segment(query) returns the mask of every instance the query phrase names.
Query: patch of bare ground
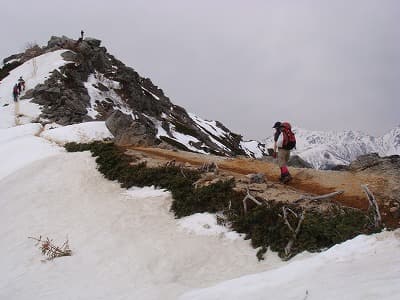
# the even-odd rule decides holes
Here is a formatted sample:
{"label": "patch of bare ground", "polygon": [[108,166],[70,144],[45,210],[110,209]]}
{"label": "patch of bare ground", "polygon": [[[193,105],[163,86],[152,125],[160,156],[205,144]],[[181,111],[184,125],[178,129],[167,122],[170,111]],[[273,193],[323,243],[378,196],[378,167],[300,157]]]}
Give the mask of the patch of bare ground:
{"label": "patch of bare ground", "polygon": [[[179,151],[145,147],[126,147],[126,153],[134,156],[140,161],[145,161],[150,166],[159,166],[171,161],[187,167],[197,168],[207,163],[213,162],[218,165],[218,177],[234,176],[237,183],[237,189],[245,191],[248,186],[252,194],[267,200],[293,202],[303,195],[322,195],[341,190],[345,192],[330,199],[343,205],[364,210],[368,209],[368,201],[361,187],[362,184],[367,184],[377,198],[385,225],[392,228],[400,227],[400,219],[391,213],[385,203],[390,197],[387,187],[391,179],[384,176],[363,172],[337,171],[325,171],[310,169],[289,168],[294,178],[288,185],[279,184],[279,168],[273,163],[260,160],[242,157],[230,158]],[[247,175],[253,173],[264,173],[266,178],[266,183],[260,184],[249,184]]]}

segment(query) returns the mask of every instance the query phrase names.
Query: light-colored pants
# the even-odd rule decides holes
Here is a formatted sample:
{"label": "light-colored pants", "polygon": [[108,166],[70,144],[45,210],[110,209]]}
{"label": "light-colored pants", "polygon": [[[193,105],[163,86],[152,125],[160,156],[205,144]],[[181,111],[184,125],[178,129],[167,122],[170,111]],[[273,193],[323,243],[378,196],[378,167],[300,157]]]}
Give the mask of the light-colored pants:
{"label": "light-colored pants", "polygon": [[278,163],[279,167],[282,167],[287,166],[290,156],[290,150],[286,150],[286,149],[279,148],[277,157],[278,159]]}

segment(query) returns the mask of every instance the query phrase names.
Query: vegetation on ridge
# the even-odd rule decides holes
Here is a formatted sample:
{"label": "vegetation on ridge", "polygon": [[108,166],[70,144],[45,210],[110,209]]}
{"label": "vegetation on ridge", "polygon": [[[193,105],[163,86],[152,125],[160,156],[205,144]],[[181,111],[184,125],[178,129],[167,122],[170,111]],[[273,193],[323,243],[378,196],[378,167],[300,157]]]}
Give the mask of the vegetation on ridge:
{"label": "vegetation on ridge", "polygon": [[[319,251],[354,237],[361,233],[369,234],[374,232],[367,214],[359,210],[336,206],[326,211],[310,210],[304,212],[299,205],[285,203],[273,201],[263,201],[263,204],[252,209],[245,214],[243,208],[242,202],[244,194],[233,189],[235,185],[234,180],[222,181],[206,186],[196,188],[194,184],[201,176],[200,171],[165,166],[154,168],[147,167],[145,163],[133,164],[134,157],[124,154],[124,150],[111,143],[94,142],[89,144],[82,144],[70,143],[64,146],[70,152],[91,151],[97,162],[99,171],[108,179],[120,182],[122,187],[128,188],[134,186],[140,187],[153,185],[170,191],[173,198],[171,209],[178,218],[197,213],[207,212],[214,213],[219,212],[227,224],[235,231],[246,234],[246,238],[250,239],[253,246],[260,249],[257,255],[259,259],[263,259],[263,255],[268,248],[279,253],[281,257],[289,258],[302,251]],[[295,240],[289,257],[285,253],[285,246],[293,236],[282,216],[282,210],[284,206],[298,214],[302,213],[306,214],[300,230]],[[292,224],[296,224],[296,219],[291,213],[287,220]]]}

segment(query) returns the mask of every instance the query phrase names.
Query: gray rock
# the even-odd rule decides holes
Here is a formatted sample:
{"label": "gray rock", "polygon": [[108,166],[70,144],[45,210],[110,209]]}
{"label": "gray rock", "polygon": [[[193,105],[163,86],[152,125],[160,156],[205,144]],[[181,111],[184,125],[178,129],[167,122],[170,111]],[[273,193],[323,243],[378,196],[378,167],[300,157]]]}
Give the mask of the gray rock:
{"label": "gray rock", "polygon": [[22,100],[34,98],[33,97],[34,90],[30,89],[31,90],[27,90],[24,95],[25,96],[21,96],[20,99]]}
{"label": "gray rock", "polygon": [[65,36],[60,37],[54,36],[52,36],[48,42],[47,47],[49,49],[59,47],[64,47],[69,44],[73,43],[73,40]]}
{"label": "gray rock", "polygon": [[141,122],[135,120],[130,116],[123,113],[119,111],[114,111],[111,115],[106,121],[106,125],[115,138],[115,142],[120,145],[155,145],[155,134],[151,127],[147,126]]}
{"label": "gray rock", "polygon": [[380,156],[376,153],[370,153],[372,154],[362,155],[360,156],[348,166],[350,170],[358,171],[367,169],[372,167],[378,165],[380,161]]}
{"label": "gray rock", "polygon": [[8,63],[10,61],[16,59],[14,60],[19,60],[23,55],[23,53],[18,53],[20,54],[15,54],[10,56],[3,59],[3,63],[4,65]]}
{"label": "gray rock", "polygon": [[266,183],[265,174],[261,173],[255,173],[253,174],[249,174],[245,176],[249,179],[249,183]]}
{"label": "gray rock", "polygon": [[58,87],[53,87],[49,88],[45,90],[47,93],[60,94],[61,92],[60,88]]}
{"label": "gray rock", "polygon": [[132,124],[133,120],[131,116],[124,114],[121,111],[117,110],[115,110],[106,121],[106,126],[113,135],[116,136],[124,132]]}
{"label": "gray rock", "polygon": [[101,40],[93,38],[85,38],[84,41],[85,42],[89,44],[90,46],[95,47],[100,47],[101,43]]}
{"label": "gray rock", "polygon": [[78,58],[77,59],[77,54],[75,52],[69,51],[67,51],[61,54],[61,56],[62,56],[64,60],[69,61],[76,62]]}
{"label": "gray rock", "polygon": [[312,168],[312,165],[307,162],[297,155],[292,155],[289,160],[288,165],[292,167],[301,168]]}
{"label": "gray rock", "polygon": [[102,84],[100,82],[97,86],[97,90],[98,89],[101,91],[105,92],[109,91],[109,88],[108,88]]}

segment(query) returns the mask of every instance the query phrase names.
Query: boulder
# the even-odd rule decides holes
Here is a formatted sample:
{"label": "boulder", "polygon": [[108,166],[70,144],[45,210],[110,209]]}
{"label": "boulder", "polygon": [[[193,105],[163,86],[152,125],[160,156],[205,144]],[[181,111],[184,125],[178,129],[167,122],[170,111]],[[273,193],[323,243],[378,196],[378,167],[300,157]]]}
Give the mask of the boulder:
{"label": "boulder", "polygon": [[120,145],[140,145],[147,146],[155,144],[155,134],[153,129],[147,126],[141,122],[135,120],[129,115],[124,114],[118,110],[114,111],[106,121],[106,125],[110,132],[114,135],[116,143]]}
{"label": "boulder", "polygon": [[312,168],[312,165],[307,162],[300,157],[301,156],[296,155],[292,155],[289,160],[288,165],[292,167],[301,168]]}
{"label": "boulder", "polygon": [[101,43],[101,40],[93,38],[85,38],[84,41],[85,42],[89,44],[90,46],[95,47],[100,47]]}
{"label": "boulder", "polygon": [[63,47],[65,46],[73,43],[73,41],[72,39],[65,36],[60,37],[54,36],[52,36],[48,42],[47,47],[49,49],[59,47]]}
{"label": "boulder", "polygon": [[246,175],[247,178],[249,182],[249,184],[256,183],[266,183],[265,174],[261,173],[253,173],[255,174],[250,174]]}
{"label": "boulder", "polygon": [[4,65],[8,63],[13,60],[19,60],[23,55],[23,53],[18,53],[20,54],[15,54],[10,56],[3,59],[3,63]]}
{"label": "boulder", "polygon": [[64,60],[69,61],[76,62],[77,60],[77,54],[75,52],[69,51],[67,51],[61,54],[61,56],[62,56]]}
{"label": "boulder", "polygon": [[380,163],[380,158],[378,154],[376,153],[373,153],[369,154],[359,156],[355,161],[354,161],[349,165],[349,169],[354,171],[358,171],[367,169],[377,165]]}

